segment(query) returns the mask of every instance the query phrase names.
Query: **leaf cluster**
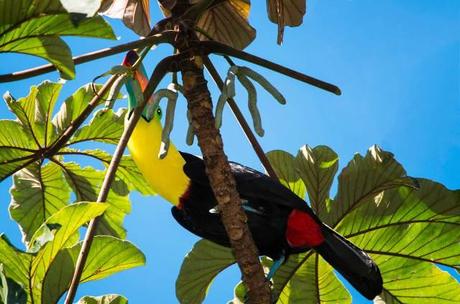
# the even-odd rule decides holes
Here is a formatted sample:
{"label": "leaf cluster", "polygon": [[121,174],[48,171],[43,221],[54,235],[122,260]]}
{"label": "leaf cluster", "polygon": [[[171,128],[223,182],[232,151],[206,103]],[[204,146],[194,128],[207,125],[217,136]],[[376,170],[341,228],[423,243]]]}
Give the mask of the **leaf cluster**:
{"label": "leaf cluster", "polygon": [[[0,261],[7,284],[1,284],[6,296],[18,293],[18,297],[26,293],[27,303],[55,303],[68,287],[80,248],[79,228],[97,216],[101,218],[96,237],[92,245],[81,282],[102,278],[115,272],[144,264],[144,256],[138,249],[127,241],[122,240],[126,235],[123,223],[124,216],[130,212],[129,191],[136,190],[144,194],[154,194],[129,156],[124,156],[107,200],[107,204],[83,203],[96,201],[104,176],[104,168],[110,163],[111,154],[103,150],[80,149],[91,142],[116,145],[123,131],[125,111],[121,109],[117,111],[102,109],[95,112],[93,118],[80,128],[74,124],[89,105],[94,96],[93,88],[89,85],[82,87],[69,97],[55,110],[62,84],[45,81],[37,86],[32,87],[28,96],[16,100],[9,94],[6,99],[8,107],[16,116],[16,120],[0,120],[0,128],[5,131],[0,133],[0,181],[12,175],[13,181],[11,192],[10,214],[20,227],[27,250],[23,252],[13,247],[3,235],[0,247]],[[84,167],[74,160],[82,160],[81,156],[86,156],[93,165]],[[98,165],[102,170],[95,169]]]}
{"label": "leaf cluster", "polygon": [[[376,146],[371,147],[365,156],[356,154],[338,176],[338,189],[334,198],[330,198],[331,187],[339,166],[337,153],[325,146],[310,147],[304,145],[296,156],[280,150],[272,151],[267,154],[281,182],[301,198],[308,198],[309,203],[319,217],[328,225],[370,254],[379,266],[384,280],[384,292],[375,299],[375,303],[454,303],[460,301],[459,284],[450,274],[439,267],[460,271],[460,190],[452,191],[433,181],[408,177],[402,166],[396,161],[391,153],[382,150]],[[332,268],[313,250],[301,254],[291,255],[274,276],[272,284],[275,303],[352,303],[351,296]],[[181,303],[201,303],[216,275],[235,262],[231,250],[202,239],[193,248],[184,260],[176,285],[176,294]],[[234,303],[245,302],[244,286],[240,283],[235,289]],[[262,262],[267,271],[273,262],[264,256]]]}

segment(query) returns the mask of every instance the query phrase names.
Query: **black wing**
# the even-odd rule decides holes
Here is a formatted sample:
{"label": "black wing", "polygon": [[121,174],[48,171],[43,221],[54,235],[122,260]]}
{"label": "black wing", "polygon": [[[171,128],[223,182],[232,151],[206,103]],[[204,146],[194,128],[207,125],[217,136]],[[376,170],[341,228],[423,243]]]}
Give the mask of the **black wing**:
{"label": "black wing", "polygon": [[197,225],[196,221],[193,220],[189,217],[180,209],[176,207],[172,207],[171,211],[174,218],[180,225],[190,232],[200,237],[205,239],[210,240],[223,246],[229,247],[230,246],[228,238],[223,226],[218,216],[214,216],[210,214],[206,217],[207,225]]}
{"label": "black wing", "polygon": [[[249,167],[234,162],[230,162],[231,169],[237,184],[237,189],[242,199],[264,201],[304,211],[310,214],[316,219],[317,218],[304,200],[301,199],[290,190],[277,181],[262,173]],[[180,152],[186,161],[184,167],[184,171],[191,180],[198,183],[209,187],[209,181],[205,171],[205,166],[202,159],[187,153]]]}

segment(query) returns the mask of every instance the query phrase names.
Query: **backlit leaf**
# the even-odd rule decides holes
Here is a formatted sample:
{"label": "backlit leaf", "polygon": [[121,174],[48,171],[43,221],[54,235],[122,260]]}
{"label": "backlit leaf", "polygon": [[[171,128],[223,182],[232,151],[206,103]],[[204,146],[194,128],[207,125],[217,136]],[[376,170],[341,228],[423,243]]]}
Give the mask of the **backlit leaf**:
{"label": "backlit leaf", "polygon": [[207,40],[212,39],[238,49],[243,49],[253,41],[256,35],[255,28],[251,27],[247,20],[249,15],[250,4],[248,0],[227,0],[225,1],[218,1],[204,12],[197,21],[197,26],[203,33],[198,32],[198,37],[202,40]]}
{"label": "backlit leaf", "polygon": [[310,146],[303,146],[300,150],[296,158],[297,162],[296,162],[299,174],[307,188],[311,206],[319,217],[323,217],[328,212],[326,209],[326,202],[329,198],[329,191],[338,168],[338,157],[336,153],[326,146],[318,146],[312,149]]}
{"label": "backlit leaf", "polygon": [[124,118],[126,111],[125,109],[122,109],[116,113],[111,110],[107,111],[101,110],[95,113],[95,114],[89,125],[84,126],[77,131],[74,136],[70,139],[68,144],[74,144],[83,142],[88,141],[95,141],[104,143],[117,144],[123,132],[124,122]]}
{"label": "backlit leaf", "polygon": [[191,304],[198,303],[202,303],[206,295],[207,291],[215,276],[224,269],[235,263],[235,259],[232,253],[231,249],[221,246],[206,240],[201,240],[195,244],[191,251],[187,255],[184,260],[176,283],[176,295],[180,303],[186,303]]}
{"label": "backlit leaf", "polygon": [[[140,266],[145,265],[145,257],[141,251],[128,241],[119,239],[109,236],[95,236],[87,258],[80,281],[85,282],[102,279],[114,273]],[[76,263],[81,247],[81,242],[74,246],[60,251],[56,257],[47,273],[43,284],[42,303],[56,303],[70,284]]]}
{"label": "backlit leaf", "polygon": [[53,214],[68,204],[71,194],[70,189],[66,182],[59,166],[53,163],[48,163],[42,167],[38,164],[32,165],[16,173],[13,177],[13,185],[11,189],[11,200],[9,209],[11,217],[20,225],[23,236],[23,241],[28,244],[35,231]]}
{"label": "backlit leaf", "polygon": [[121,19],[126,26],[132,30],[137,34],[141,36],[147,36],[151,30],[150,21],[150,9],[149,0],[103,0],[102,5],[99,11],[100,14],[107,16],[111,18]]}
{"label": "backlit leaf", "polygon": [[0,52],[15,52],[33,55],[41,57],[49,61],[58,68],[63,78],[70,79],[74,77],[75,73],[70,50],[63,40],[58,36],[67,35],[108,38],[114,39],[115,37],[109,25],[100,17],[87,18],[83,15],[68,14],[62,6],[59,0],[42,1],[38,3],[32,0],[20,0],[18,1],[0,1]]}
{"label": "backlit leaf", "polygon": [[107,295],[95,297],[91,296],[86,296],[80,299],[77,304],[127,304],[128,300],[124,297],[120,295],[116,295],[112,294],[113,295]]}
{"label": "backlit leaf", "polygon": [[79,228],[92,219],[102,214],[107,208],[107,204],[95,203],[76,203],[63,208],[48,219],[37,231],[32,238],[32,242],[41,234],[43,229],[49,225],[57,226],[59,227],[54,235],[54,239],[43,246],[37,253],[34,258],[30,267],[30,274],[31,282],[29,286],[35,290],[34,298],[37,303],[40,303],[41,293],[41,288],[46,274],[51,264],[58,254],[60,250],[70,245],[69,240],[73,239]]}
{"label": "backlit leaf", "polygon": [[305,198],[306,190],[305,185],[298,174],[296,161],[294,156],[284,151],[278,150],[267,152],[267,156],[281,183],[301,198]]}
{"label": "backlit leaf", "polygon": [[[113,183],[107,198],[107,204],[108,208],[99,223],[97,230],[99,234],[103,234],[117,236],[123,238],[127,235],[123,225],[123,219],[131,210],[131,206],[128,197],[129,191],[126,184],[122,180],[116,179]],[[91,167],[87,167],[81,168],[78,164],[69,162],[63,164],[66,179],[76,195],[76,201],[96,201],[101,188],[105,173],[97,170]]]}

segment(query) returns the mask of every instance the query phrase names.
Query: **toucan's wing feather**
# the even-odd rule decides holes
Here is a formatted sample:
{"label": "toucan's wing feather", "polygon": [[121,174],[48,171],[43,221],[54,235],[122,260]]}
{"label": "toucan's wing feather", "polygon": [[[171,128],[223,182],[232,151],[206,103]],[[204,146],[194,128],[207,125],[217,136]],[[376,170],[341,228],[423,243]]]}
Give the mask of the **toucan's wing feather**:
{"label": "toucan's wing feather", "polygon": [[221,245],[225,246],[229,246],[228,238],[223,226],[220,221],[219,217],[215,215],[216,223],[212,223],[213,219],[210,215],[206,217],[207,224],[212,225],[213,229],[209,229],[209,225],[198,225],[193,222],[182,210],[174,206],[171,210],[173,216],[178,223],[187,230],[192,233],[198,236],[215,242]]}
{"label": "toucan's wing feather", "polygon": [[[234,162],[229,163],[237,184],[237,189],[240,195],[243,199],[269,202],[301,210],[313,214],[311,210],[305,202],[291,191],[277,181],[258,171]],[[193,181],[209,187],[209,181],[205,171],[205,166],[203,160],[195,156],[181,152],[186,162],[184,169],[185,174]]]}

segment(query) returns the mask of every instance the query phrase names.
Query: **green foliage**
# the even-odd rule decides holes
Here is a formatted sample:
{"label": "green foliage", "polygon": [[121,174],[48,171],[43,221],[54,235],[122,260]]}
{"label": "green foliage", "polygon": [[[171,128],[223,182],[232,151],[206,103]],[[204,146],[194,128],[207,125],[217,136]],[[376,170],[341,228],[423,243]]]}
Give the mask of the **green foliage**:
{"label": "green foliage", "polygon": [[[37,231],[30,242],[42,242],[36,252],[23,252],[12,246],[3,234],[0,239],[0,263],[3,263],[5,276],[22,288],[27,296],[27,303],[56,303],[59,298],[69,285],[81,245],[78,241],[78,230],[83,224],[100,215],[107,209],[107,205],[98,203],[76,203],[63,208],[49,218]],[[110,274],[145,264],[145,258],[139,250],[127,241],[107,236],[98,236],[91,247],[86,266],[83,272],[82,282],[104,278]],[[43,238],[44,233],[48,236]]]}
{"label": "green foliage", "polygon": [[176,295],[180,302],[189,304],[200,303],[204,300],[208,289],[215,276],[229,266],[235,263],[233,255],[229,249],[206,240],[199,240],[194,246],[192,250],[188,253],[183,262],[178,279],[176,283]]}
{"label": "green foliage", "polygon": [[[296,157],[284,151],[272,151],[267,154],[281,182],[302,198],[307,194],[311,206],[323,221],[371,255],[380,268],[384,282],[384,290],[374,303],[455,303],[460,301],[459,282],[436,265],[442,265],[460,271],[460,190],[452,191],[431,180],[410,178],[391,153],[383,151],[377,146],[371,147],[365,157],[357,154],[338,176],[338,190],[335,198],[329,198],[334,177],[338,168],[338,158],[335,152],[325,146],[311,147],[303,146]],[[351,297],[330,266],[313,250],[292,256],[282,265],[273,278],[273,295],[278,303],[352,303]],[[203,299],[214,277],[221,271],[233,263],[231,249],[221,248],[214,257],[210,254],[212,243],[199,241],[185,259],[177,282],[176,291],[179,300],[193,298],[197,304]],[[245,294],[243,286],[236,286],[234,303],[244,302]],[[269,258],[262,258],[263,267],[268,270],[272,262]],[[196,271],[200,271],[198,276],[191,275]]]}
{"label": "green foliage", "polygon": [[[97,112],[89,123],[76,131],[60,149],[55,149],[55,145],[72,126],[72,122],[81,115],[94,95],[89,86],[82,87],[64,102],[54,117],[51,117],[63,84],[44,82],[36,87],[32,87],[29,95],[16,101],[8,100],[8,107],[17,116],[17,120],[0,120],[0,128],[7,131],[0,134],[0,162],[4,164],[0,171],[0,180],[14,174],[10,209],[11,217],[19,223],[27,245],[34,231],[53,214],[68,204],[73,191],[77,201],[96,201],[105,172],[89,167],[82,168],[78,163],[65,161],[67,157],[83,155],[101,161],[106,167],[111,159],[110,154],[101,150],[81,150],[74,148],[77,144],[94,141],[112,144],[117,143],[123,131],[124,123],[124,111],[101,110]],[[132,160],[128,157],[124,157],[118,174],[108,198],[109,208],[103,216],[98,233],[125,237],[125,232],[122,226],[124,216],[131,211],[128,197],[129,191],[137,189],[144,194],[154,194],[145,181]],[[54,155],[48,155],[49,151],[54,149]]]}
{"label": "green foliage", "polygon": [[115,295],[111,294],[113,295],[106,295],[97,297],[87,296],[86,296],[79,300],[80,301],[76,304],[127,304],[128,300],[124,297],[120,295]]}
{"label": "green foliage", "polygon": [[42,1],[26,0],[2,0],[0,3],[0,52],[11,52],[22,53],[41,57],[54,64],[61,74],[61,78],[72,79],[75,75],[75,71],[71,52],[68,46],[59,36],[77,36],[95,37],[115,39],[115,37],[110,26],[99,16],[88,18],[82,14],[69,14],[62,6],[59,0]]}
{"label": "green foliage", "polygon": [[4,264],[4,276],[7,283],[2,283],[0,298],[16,296],[19,300],[25,295],[29,303],[55,303],[68,288],[80,247],[78,230],[96,216],[101,216],[97,234],[114,236],[97,236],[94,240],[82,278],[82,282],[104,278],[112,273],[144,264],[145,259],[142,253],[130,243],[118,238],[124,238],[126,233],[123,227],[123,218],[131,209],[128,197],[130,190],[138,190],[144,194],[154,194],[130,157],[124,156],[105,204],[93,203],[71,203],[72,192],[76,202],[87,201],[96,201],[104,178],[105,170],[98,170],[91,167],[85,167],[67,158],[84,156],[107,167],[113,157],[103,150],[79,150],[78,146],[85,142],[117,143],[124,129],[124,111],[101,110],[96,112],[90,121],[65,140],[65,136],[88,107],[88,102],[95,96],[90,86],[83,86],[63,102],[59,110],[53,117],[62,85],[57,83],[45,82],[31,88],[29,95],[18,100],[7,99],[8,108],[17,116],[16,120],[0,120],[0,128],[5,131],[0,133],[0,180],[12,175],[10,215],[20,225],[27,253],[13,247],[3,235],[0,245],[0,264]]}

